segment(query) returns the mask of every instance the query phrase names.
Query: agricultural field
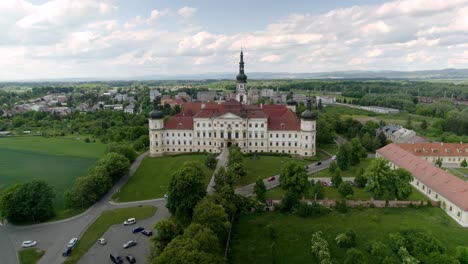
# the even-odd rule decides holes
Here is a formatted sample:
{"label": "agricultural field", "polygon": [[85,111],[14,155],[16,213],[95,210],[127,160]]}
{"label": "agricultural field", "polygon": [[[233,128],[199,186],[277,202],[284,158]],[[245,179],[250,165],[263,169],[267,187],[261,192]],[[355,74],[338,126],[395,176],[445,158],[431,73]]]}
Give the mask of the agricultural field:
{"label": "agricultural field", "polygon": [[[357,248],[365,254],[368,263],[377,263],[366,251],[366,245],[371,240],[381,241],[385,244],[389,244],[389,234],[408,229],[415,229],[427,231],[435,236],[447,250],[448,255],[455,255],[455,247],[468,245],[468,230],[460,226],[440,209],[441,208],[381,208],[353,209],[344,214],[336,212],[332,212],[326,215],[304,218],[289,214],[270,212],[242,215],[234,225],[231,242],[230,263],[275,263],[279,264],[286,263],[290,264],[299,263],[316,263],[316,259],[310,254],[311,240],[312,234],[322,230],[324,238],[328,241],[332,258],[339,263],[343,263],[346,250],[337,246],[334,240],[337,235],[351,228],[357,233]],[[392,251],[387,254],[393,255]]]}
{"label": "agricultural field", "polygon": [[160,198],[167,193],[168,186],[172,175],[175,172],[186,162],[193,161],[200,162],[203,170],[206,176],[206,180],[207,186],[212,176],[213,171],[205,166],[206,155],[198,154],[191,155],[171,156],[158,157],[154,158],[148,157],[144,159],[139,167],[127,183],[121,190],[114,194],[113,199],[118,202],[125,202]]}
{"label": "agricultural field", "polygon": [[64,206],[63,201],[63,194],[73,183],[76,177],[85,175],[88,168],[94,164],[98,158],[103,155],[105,148],[105,144],[95,143],[84,143],[84,141],[71,138],[54,138],[32,137],[0,137],[0,179],[0,191],[14,184],[36,179],[44,180],[53,186],[56,194],[55,203],[55,207],[58,214],[63,213]]}

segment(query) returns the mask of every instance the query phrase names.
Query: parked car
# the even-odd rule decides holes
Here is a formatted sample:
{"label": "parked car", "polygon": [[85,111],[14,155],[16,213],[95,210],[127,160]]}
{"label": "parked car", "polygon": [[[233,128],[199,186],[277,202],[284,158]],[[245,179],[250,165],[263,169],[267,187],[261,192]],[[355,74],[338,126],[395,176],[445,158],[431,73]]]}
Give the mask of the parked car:
{"label": "parked car", "polygon": [[332,160],[336,160],[337,156],[336,158],[336,155],[333,155],[332,158]]}
{"label": "parked car", "polygon": [[102,245],[105,245],[107,242],[105,238],[102,237],[98,239],[98,243]]}
{"label": "parked car", "polygon": [[350,181],[346,181],[352,186],[355,186],[355,182],[351,180]]}
{"label": "parked car", "polygon": [[268,178],[267,181],[274,181],[276,179],[275,176],[272,176]]}
{"label": "parked car", "polygon": [[131,225],[136,224],[136,219],[134,218],[130,218],[126,220],[126,222],[125,220],[123,224],[126,225]]}
{"label": "parked car", "polygon": [[123,261],[122,257],[119,256],[115,257],[111,254],[110,253],[110,258],[113,263],[118,264],[122,264],[123,262]]}
{"label": "parked car", "polygon": [[164,194],[163,198],[164,197],[166,200],[168,198],[168,194]]}
{"label": "parked car", "polygon": [[151,232],[153,231],[148,230],[144,230],[143,229],[142,234],[149,237],[150,235],[151,237],[153,233]]}
{"label": "parked car", "polygon": [[324,187],[327,187],[328,185],[326,181],[323,181],[322,184]]}
{"label": "parked car", "polygon": [[24,248],[33,247],[37,245],[37,242],[35,241],[28,240],[23,242],[22,243],[22,247]]}
{"label": "parked car", "polygon": [[318,166],[322,164],[320,161],[316,163],[316,166]]}
{"label": "parked car", "polygon": [[129,241],[124,244],[123,243],[123,248],[129,248],[134,246],[137,245],[137,242],[133,240],[131,240]]}
{"label": "parked car", "polygon": [[329,187],[333,187],[333,183],[330,181],[327,183]]}
{"label": "parked car", "polygon": [[134,256],[132,255],[127,255],[126,258],[129,263],[136,263],[136,260]]}
{"label": "parked car", "polygon": [[71,238],[73,239],[69,239],[71,240],[69,241],[67,246],[70,248],[73,248],[77,242],[78,240],[78,238]]}
{"label": "parked car", "polygon": [[136,227],[138,228],[134,228],[132,231],[132,233],[138,233],[144,230],[144,228],[142,227]]}
{"label": "parked car", "polygon": [[72,251],[72,247],[68,247],[66,248],[65,248],[62,254],[63,257],[68,257]]}

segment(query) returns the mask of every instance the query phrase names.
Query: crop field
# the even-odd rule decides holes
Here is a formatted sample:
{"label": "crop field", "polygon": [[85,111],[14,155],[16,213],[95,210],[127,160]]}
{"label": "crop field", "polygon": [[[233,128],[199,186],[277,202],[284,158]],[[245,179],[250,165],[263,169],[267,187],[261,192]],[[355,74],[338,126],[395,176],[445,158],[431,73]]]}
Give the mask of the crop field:
{"label": "crop field", "polygon": [[81,140],[73,139],[63,139],[35,137],[8,137],[0,139],[0,191],[14,184],[28,181],[33,179],[44,180],[53,186],[56,194],[55,205],[57,211],[63,210],[63,194],[72,185],[75,178],[86,174],[88,168],[93,165],[100,156],[104,153],[105,145],[96,143],[85,143]]}

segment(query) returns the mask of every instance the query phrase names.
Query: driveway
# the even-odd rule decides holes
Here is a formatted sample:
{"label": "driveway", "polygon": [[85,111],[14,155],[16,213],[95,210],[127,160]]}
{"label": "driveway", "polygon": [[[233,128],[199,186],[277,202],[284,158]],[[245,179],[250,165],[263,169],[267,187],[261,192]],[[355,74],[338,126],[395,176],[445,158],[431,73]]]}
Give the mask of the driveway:
{"label": "driveway", "polygon": [[[325,160],[319,161],[322,163],[319,165],[315,165],[318,163],[312,163],[314,164],[307,165],[306,169],[308,174],[312,174],[314,173],[328,168],[330,164],[333,160],[334,159],[330,158]],[[255,185],[255,183],[253,183],[248,185],[236,188],[235,192],[239,194],[241,194],[245,196],[249,196],[253,194],[253,190]],[[268,181],[270,180],[266,179],[263,180],[267,190],[277,187],[279,184],[280,176],[278,175],[274,175],[274,180]]]}

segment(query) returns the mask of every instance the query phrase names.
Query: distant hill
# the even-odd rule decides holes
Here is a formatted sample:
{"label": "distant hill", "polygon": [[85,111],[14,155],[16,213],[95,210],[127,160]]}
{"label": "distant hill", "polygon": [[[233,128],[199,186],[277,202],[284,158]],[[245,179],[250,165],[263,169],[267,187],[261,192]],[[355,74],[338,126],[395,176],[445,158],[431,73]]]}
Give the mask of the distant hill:
{"label": "distant hill", "polygon": [[[440,70],[410,71],[339,71],[325,72],[303,73],[273,72],[247,72],[248,78],[251,79],[399,79],[416,80],[457,79],[468,79],[468,69],[444,69]],[[88,78],[69,78],[22,80],[28,82],[48,81],[53,82],[81,82],[100,81],[123,80],[134,80],[138,81],[147,80],[234,80],[236,73],[212,73],[190,74],[164,75],[154,75],[127,77],[105,78],[98,78],[94,77]]]}

